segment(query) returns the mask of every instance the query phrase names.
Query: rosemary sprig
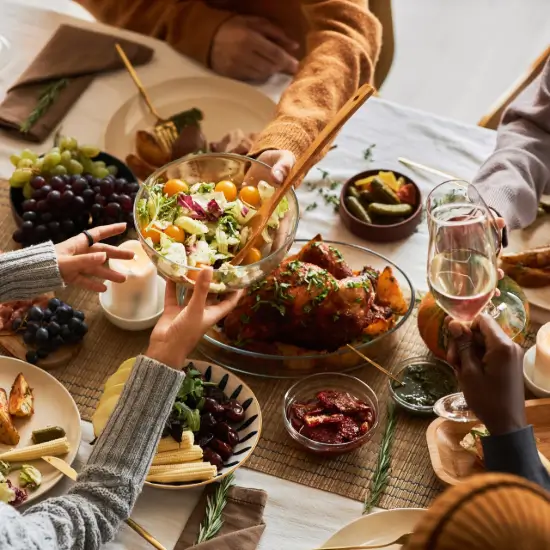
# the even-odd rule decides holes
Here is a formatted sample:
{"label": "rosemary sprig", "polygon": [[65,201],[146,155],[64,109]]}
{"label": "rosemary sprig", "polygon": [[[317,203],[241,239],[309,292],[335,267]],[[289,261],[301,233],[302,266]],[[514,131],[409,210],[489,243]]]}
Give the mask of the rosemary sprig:
{"label": "rosemary sprig", "polygon": [[367,515],[373,508],[377,506],[384,491],[389,481],[389,476],[391,464],[391,454],[397,423],[397,416],[394,404],[389,404],[387,410],[386,426],[382,438],[376,468],[370,484],[369,493],[364,503],[364,508],[363,513]]}
{"label": "rosemary sprig", "polygon": [[56,100],[60,91],[68,84],[69,80],[65,78],[63,78],[53,82],[44,89],[40,95],[37,104],[26,120],[21,124],[19,129],[23,133],[27,133],[34,125],[47,111]]}
{"label": "rosemary sprig", "polygon": [[373,158],[373,151],[376,146],[376,144],[372,144],[364,150],[363,155],[364,160],[368,162],[371,162]]}
{"label": "rosemary sprig", "polygon": [[230,474],[221,481],[214,494],[208,497],[205,516],[199,530],[198,538],[196,544],[199,544],[215,537],[223,525],[222,514],[227,502],[227,492],[234,482],[234,475]]}

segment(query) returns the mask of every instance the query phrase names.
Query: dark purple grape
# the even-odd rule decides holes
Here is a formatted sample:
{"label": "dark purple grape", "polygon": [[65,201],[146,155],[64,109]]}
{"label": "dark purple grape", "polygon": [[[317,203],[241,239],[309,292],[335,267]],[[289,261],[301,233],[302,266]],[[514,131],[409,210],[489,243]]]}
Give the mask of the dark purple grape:
{"label": "dark purple grape", "polygon": [[27,331],[31,332],[34,335],[36,331],[40,326],[40,325],[38,322],[34,321],[28,321],[27,324]]}
{"label": "dark purple grape", "polygon": [[87,174],[83,174],[84,179],[86,179],[87,183],[90,185],[92,185],[95,179],[93,175],[89,173],[85,173]]}
{"label": "dark purple grape", "polygon": [[137,198],[137,192],[132,192],[130,195],[132,202],[135,202],[136,196]]}
{"label": "dark purple grape", "polygon": [[40,345],[48,342],[49,338],[49,333],[47,329],[43,327],[40,327],[36,332],[35,336],[35,340],[38,345]]}
{"label": "dark purple grape", "polygon": [[46,181],[43,177],[38,175],[33,178],[30,183],[32,188],[36,190],[41,189],[45,184],[46,186]]}
{"label": "dark purple grape", "polygon": [[24,234],[28,235],[33,232],[34,228],[34,226],[33,222],[29,221],[24,221],[21,226],[21,230]]}
{"label": "dark purple grape", "polygon": [[96,194],[94,198],[94,202],[99,205],[104,206],[106,203],[106,199],[103,195],[99,194]]}
{"label": "dark purple grape", "polygon": [[52,321],[51,320],[47,327],[47,329],[51,337],[57,336],[60,333],[61,329],[60,325],[56,322]]}
{"label": "dark purple grape", "polygon": [[12,321],[12,329],[15,333],[20,328],[22,323],[22,320],[19,316]]}
{"label": "dark purple grape", "polygon": [[137,193],[139,189],[139,184],[136,182],[128,182],[125,186],[124,191],[126,194]]}
{"label": "dark purple grape", "polygon": [[126,180],[121,178],[119,178],[114,181],[115,192],[120,194],[121,193],[124,191],[124,187],[126,183]]}
{"label": "dark purple grape", "polygon": [[71,307],[65,304],[64,304],[57,308],[56,313],[56,317],[59,323],[63,325],[63,326],[67,326],[67,324],[72,317],[73,312]]}
{"label": "dark purple grape", "polygon": [[36,351],[30,350],[26,352],[26,361],[31,364],[36,364],[38,361],[38,356]]}
{"label": "dark purple grape", "polygon": [[114,202],[109,202],[105,208],[105,212],[108,216],[112,218],[117,219],[122,210],[120,205],[119,204]]}
{"label": "dark purple grape", "polygon": [[51,310],[49,308],[45,308],[43,311],[43,321],[45,322],[49,322],[53,314]]}
{"label": "dark purple grape", "polygon": [[223,460],[221,456],[216,452],[210,448],[205,448],[203,451],[203,461],[209,463],[214,466],[220,471],[223,467]]}
{"label": "dark purple grape", "polygon": [[107,197],[111,195],[113,193],[114,189],[114,185],[112,181],[106,178],[101,181],[100,186],[100,191],[103,196]]}
{"label": "dark purple grape", "polygon": [[100,204],[95,203],[90,207],[90,212],[93,218],[96,219],[100,219],[103,214],[103,208]]}
{"label": "dark purple grape", "polygon": [[73,317],[74,317],[81,320],[82,321],[84,321],[85,317],[85,313],[83,311],[79,310],[73,310]]}
{"label": "dark purple grape", "polygon": [[101,193],[101,189],[99,185],[95,186],[93,186],[92,189],[96,195]]}
{"label": "dark purple grape", "polygon": [[84,191],[84,190],[88,189],[88,184],[86,180],[84,178],[80,177],[72,183],[73,192],[77,195],[81,195]]}
{"label": "dark purple grape", "polygon": [[47,212],[49,208],[48,203],[47,204],[46,200],[38,200],[36,208],[37,212]]}
{"label": "dark purple grape", "polygon": [[239,437],[235,430],[229,426],[226,422],[219,422],[214,428],[214,434],[221,440],[227,443],[232,448],[236,446],[239,441]]}
{"label": "dark purple grape", "polygon": [[223,460],[226,461],[232,456],[233,452],[232,448],[226,443],[216,438],[209,443],[209,448],[210,448],[220,455]]}
{"label": "dark purple grape", "polygon": [[12,238],[16,243],[21,244],[24,242],[24,235],[22,230],[20,229],[18,229],[13,233]]}
{"label": "dark purple grape", "polygon": [[47,240],[48,240],[49,235],[47,227],[44,225],[40,225],[36,226],[34,235],[37,243],[43,242]]}
{"label": "dark purple grape", "polygon": [[75,317],[71,318],[67,324],[72,333],[78,336],[84,335],[83,334],[82,328],[83,322],[79,319]]}
{"label": "dark purple grape", "polygon": [[29,345],[34,343],[35,339],[35,332],[33,332],[28,330],[24,332],[23,336],[23,340],[25,344]]}
{"label": "dark purple grape", "polygon": [[101,179],[96,177],[94,177],[91,183],[91,186],[94,187],[99,187],[101,182]]}
{"label": "dark purple grape", "polygon": [[73,200],[73,207],[75,211],[80,211],[84,209],[85,207],[85,202],[82,196],[75,196]]}
{"label": "dark purple grape", "polygon": [[102,225],[108,225],[112,224],[117,223],[118,220],[114,218],[108,216],[104,218],[102,222]]}
{"label": "dark purple grape", "polygon": [[120,196],[119,201],[118,201],[124,211],[129,212],[131,212],[133,207],[133,202],[130,196],[124,194]]}
{"label": "dark purple grape", "polygon": [[71,177],[70,175],[66,174],[61,176],[60,176],[65,184],[66,185],[70,185]]}
{"label": "dark purple grape", "polygon": [[31,198],[37,201],[38,201],[44,198],[44,193],[43,195],[41,188],[40,190],[36,190],[32,192]]}
{"label": "dark purple grape", "polygon": [[82,196],[86,203],[91,205],[94,201],[95,194],[93,190],[89,188],[87,188],[82,192]]}
{"label": "dark purple grape", "polygon": [[69,342],[72,338],[72,334],[69,328],[65,323],[61,327],[60,335],[63,339],[65,342]]}
{"label": "dark purple grape", "polygon": [[68,219],[67,220],[63,220],[61,223],[61,230],[65,233],[71,235],[73,234],[74,230],[74,223],[72,220]]}
{"label": "dark purple grape", "polygon": [[61,194],[58,190],[53,190],[48,194],[47,199],[48,203],[52,205],[53,206],[57,206],[59,203],[61,199]]}
{"label": "dark purple grape", "polygon": [[61,335],[57,334],[59,335],[54,336],[51,341],[52,348],[57,349],[65,344],[65,340],[63,339]]}
{"label": "dark purple grape", "polygon": [[228,401],[224,406],[227,419],[231,422],[240,422],[244,420],[245,414],[243,408],[238,401],[233,399]]}
{"label": "dark purple grape", "polygon": [[204,413],[206,414],[201,415],[200,424],[200,429],[201,433],[207,433],[212,431],[217,422],[213,415],[209,413]]}
{"label": "dark purple grape", "polygon": [[48,308],[54,313],[61,304],[61,301],[57,298],[51,298],[48,302]]}
{"label": "dark purple grape", "polygon": [[38,322],[42,321],[43,317],[43,309],[37,306],[33,306],[29,309],[28,314],[28,318],[29,320]]}
{"label": "dark purple grape", "polygon": [[71,177],[70,178],[69,182],[71,186],[72,185],[78,180],[82,177],[81,176],[77,174],[69,176]]}
{"label": "dark purple grape", "polygon": [[62,190],[65,186],[65,182],[62,178],[58,176],[55,176],[50,179],[49,183],[52,188],[53,189],[58,191]]}
{"label": "dark purple grape", "polygon": [[59,234],[60,230],[60,223],[56,221],[50,221],[47,226],[49,231],[53,235]]}
{"label": "dark purple grape", "polygon": [[45,212],[40,215],[40,219],[43,224],[47,224],[53,220],[53,215],[49,212]]}
{"label": "dark purple grape", "polygon": [[22,204],[22,208],[24,212],[34,212],[36,209],[37,201],[34,199],[28,199],[30,200],[25,200]]}
{"label": "dark purple grape", "polygon": [[51,186],[47,184],[41,188],[42,193],[43,191],[44,196],[47,196],[50,191],[52,191],[52,187]]}
{"label": "dark purple grape", "polygon": [[73,190],[72,185],[68,184],[67,186],[66,184],[65,191],[70,191],[72,192]]}
{"label": "dark purple grape", "polygon": [[112,195],[108,197],[107,202],[109,203],[113,202],[118,203],[120,198],[120,195],[116,193],[113,193]]}
{"label": "dark purple grape", "polygon": [[36,353],[37,353],[38,358],[43,359],[45,359],[49,354],[50,353],[49,350],[41,348],[42,349],[38,349]]}
{"label": "dark purple grape", "polygon": [[68,207],[72,206],[75,197],[74,193],[70,190],[65,190],[61,197],[62,203],[64,207]]}
{"label": "dark purple grape", "polygon": [[214,437],[212,433],[206,433],[204,434],[199,436],[197,441],[196,442],[197,445],[204,449],[211,442]]}
{"label": "dark purple grape", "polygon": [[129,228],[130,227],[134,226],[134,217],[133,212],[129,212],[126,214],[126,218],[125,220]]}
{"label": "dark purple grape", "polygon": [[25,221],[29,221],[33,222],[37,220],[37,216],[36,212],[32,211],[28,211],[23,214],[22,219]]}

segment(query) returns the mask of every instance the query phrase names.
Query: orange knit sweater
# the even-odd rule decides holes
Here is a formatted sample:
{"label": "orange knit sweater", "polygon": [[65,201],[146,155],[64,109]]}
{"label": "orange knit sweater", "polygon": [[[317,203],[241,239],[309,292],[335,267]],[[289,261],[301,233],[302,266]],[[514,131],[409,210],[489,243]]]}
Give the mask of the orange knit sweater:
{"label": "orange knit sweater", "polygon": [[368,9],[366,0],[92,0],[77,0],[100,21],[163,39],[181,52],[208,66],[211,42],[221,24],[235,14],[263,16],[280,26],[291,38],[301,44],[302,62],[298,73],[281,98],[274,120],[261,132],[251,154],[255,154],[268,149],[288,149],[298,156],[306,149],[329,120],[362,83],[372,80],[381,45],[381,25]]}

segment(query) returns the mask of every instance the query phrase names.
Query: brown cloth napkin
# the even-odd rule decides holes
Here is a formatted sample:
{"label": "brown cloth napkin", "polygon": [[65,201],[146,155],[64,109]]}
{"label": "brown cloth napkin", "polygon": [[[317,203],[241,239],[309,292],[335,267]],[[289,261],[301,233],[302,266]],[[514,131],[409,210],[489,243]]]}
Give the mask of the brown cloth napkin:
{"label": "brown cloth napkin", "polygon": [[264,530],[263,514],[268,495],[265,491],[234,486],[229,489],[227,503],[223,512],[223,526],[215,538],[195,546],[200,526],[205,514],[207,497],[215,492],[217,485],[212,484],[205,491],[194,510],[174,550],[256,550]]}
{"label": "brown cloth napkin", "polygon": [[[115,43],[120,43],[133,65],[141,65],[150,61],[154,53],[151,48],[113,36],[81,28],[65,25],[61,25],[49,41],[13,87],[9,90],[5,99],[0,106],[0,127],[17,132],[20,137],[29,141],[40,142],[44,141],[96,76],[104,72],[124,68],[123,64],[115,49]],[[58,96],[45,113],[26,134],[19,132],[19,127],[36,107],[39,97],[47,86],[63,78],[69,79],[67,85],[60,89]]]}

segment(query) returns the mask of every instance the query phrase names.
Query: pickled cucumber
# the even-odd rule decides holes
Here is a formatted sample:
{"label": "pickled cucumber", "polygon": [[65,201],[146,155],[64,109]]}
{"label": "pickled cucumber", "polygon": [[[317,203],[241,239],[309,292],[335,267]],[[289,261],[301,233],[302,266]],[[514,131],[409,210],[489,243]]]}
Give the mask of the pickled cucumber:
{"label": "pickled cucumber", "polygon": [[408,204],[393,204],[371,203],[368,208],[368,213],[375,216],[396,217],[408,217],[413,211],[413,207]]}
{"label": "pickled cucumber", "polygon": [[34,444],[44,443],[60,438],[65,437],[66,433],[64,429],[58,426],[50,426],[45,428],[33,431],[32,434],[32,440]]}
{"label": "pickled cucumber", "polygon": [[367,223],[373,223],[368,213],[361,204],[355,197],[349,196],[345,198],[345,204],[348,209],[352,214],[354,216],[360,220]]}
{"label": "pickled cucumber", "polygon": [[367,191],[361,191],[359,199],[362,205],[366,208],[368,208],[368,205],[373,202],[376,202],[375,198],[371,192]]}
{"label": "pickled cucumber", "polygon": [[379,178],[375,178],[371,183],[371,191],[373,195],[378,203],[394,205],[399,205],[401,201],[393,190],[381,180]]}
{"label": "pickled cucumber", "polygon": [[360,193],[356,186],[355,185],[351,185],[348,187],[347,194],[349,196],[354,197],[357,199],[359,199],[360,195]]}

